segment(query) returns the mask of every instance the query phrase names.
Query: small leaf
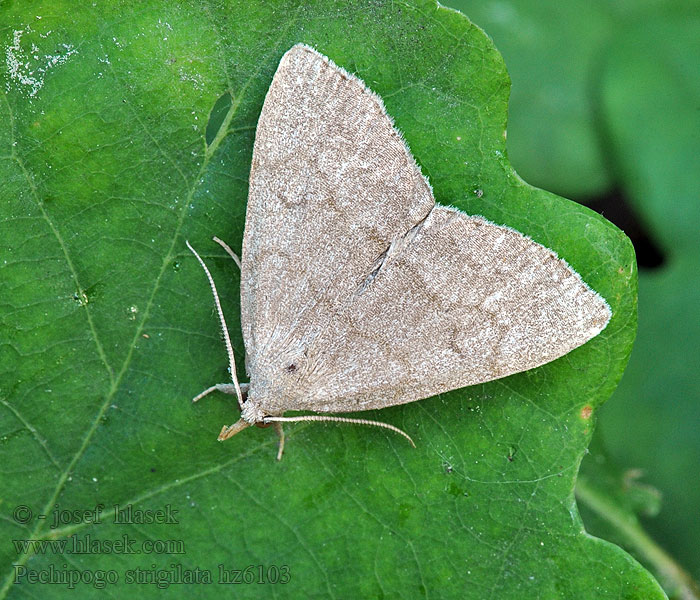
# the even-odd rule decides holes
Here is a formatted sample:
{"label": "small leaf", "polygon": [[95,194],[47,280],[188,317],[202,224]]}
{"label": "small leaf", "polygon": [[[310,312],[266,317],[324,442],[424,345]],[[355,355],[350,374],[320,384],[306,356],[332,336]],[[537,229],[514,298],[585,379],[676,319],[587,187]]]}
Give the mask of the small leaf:
{"label": "small leaf", "polygon": [[[600,195],[620,182],[599,129],[598,83],[601,65],[610,51],[609,47],[629,24],[645,21],[653,25],[661,15],[675,14],[686,19],[697,17],[699,5],[697,0],[639,0],[610,3],[581,0],[500,0],[494,3],[475,0],[448,0],[447,4],[463,12],[490,35],[505,59],[513,84],[509,107],[508,140],[509,157],[521,176],[534,185],[580,200]],[[665,37],[653,32],[643,43],[648,49]]]}

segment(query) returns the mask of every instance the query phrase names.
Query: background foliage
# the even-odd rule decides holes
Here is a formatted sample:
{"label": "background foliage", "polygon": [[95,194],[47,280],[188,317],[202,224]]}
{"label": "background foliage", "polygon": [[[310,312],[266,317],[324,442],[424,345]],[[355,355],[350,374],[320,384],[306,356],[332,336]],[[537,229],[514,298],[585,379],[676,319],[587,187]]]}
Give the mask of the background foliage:
{"label": "background foliage", "polygon": [[[89,4],[78,11],[60,2],[4,4],[0,16],[4,93],[0,110],[0,241],[0,373],[3,597],[61,596],[72,592],[64,585],[13,585],[17,566],[36,572],[115,570],[121,582],[106,589],[117,596],[121,585],[145,598],[161,594],[155,581],[135,587],[125,583],[128,574],[154,578],[185,570],[245,569],[248,565],[290,569],[290,583],[264,586],[267,593],[285,597],[492,597],[663,598],[655,580],[623,550],[585,534],[574,501],[574,481],[592,433],[592,415],[616,386],[631,350],[636,314],[636,271],[631,245],[621,232],[586,208],[525,184],[507,162],[504,135],[509,84],[503,61],[483,32],[461,15],[428,2],[357,2]],[[214,440],[222,424],[237,419],[228,397],[193,406],[187,399],[209,384],[226,379],[225,359],[204,277],[183,246],[186,237],[209,256],[231,324],[238,322],[238,273],[207,238],[216,233],[240,249],[252,144],[258,112],[280,55],[298,41],[308,42],[366,81],[382,97],[434,187],[437,199],[518,229],[563,255],[613,306],[615,317],[602,336],[556,362],[518,376],[369,415],[404,427],[417,440],[418,450],[378,430],[300,425],[289,430],[288,452],[281,464],[274,461],[275,435],[252,429],[222,445]],[[84,540],[88,539],[184,543],[180,550],[150,553],[23,551],[13,540]],[[175,509],[177,524],[114,524],[115,503],[140,510]],[[50,525],[52,509],[88,509],[104,503],[103,522]],[[191,584],[188,597],[220,595],[220,585]],[[238,585],[234,591],[242,597],[259,597],[260,586]],[[243,352],[239,326],[231,326],[241,371]],[[91,584],[79,584],[83,598],[103,594]]]}

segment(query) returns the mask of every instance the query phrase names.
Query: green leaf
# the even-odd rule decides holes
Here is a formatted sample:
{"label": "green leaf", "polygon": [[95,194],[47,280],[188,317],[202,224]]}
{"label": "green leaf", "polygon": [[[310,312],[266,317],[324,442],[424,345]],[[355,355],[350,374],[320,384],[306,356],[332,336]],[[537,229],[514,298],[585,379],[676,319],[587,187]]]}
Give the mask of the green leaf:
{"label": "green leaf", "polygon": [[[584,532],[572,497],[577,470],[592,431],[592,414],[618,384],[635,332],[636,274],[632,248],[623,233],[589,210],[523,183],[506,160],[504,135],[509,83],[502,59],[483,32],[458,13],[419,1],[395,3],[354,2],[92,5],[73,10],[55,3],[10,6],[2,11],[5,95],[0,106],[1,177],[0,348],[3,538],[1,549],[4,596],[61,596],[68,585],[31,583],[30,577],[77,576],[82,597],[100,594],[97,570],[113,570],[119,582],[105,584],[112,595],[160,596],[158,581],[197,579],[187,589],[200,597],[220,596],[220,569],[241,570],[268,583],[235,586],[238,597],[456,597],[664,598],[658,584],[629,554]],[[288,428],[287,453],[276,463],[274,432],[251,429],[220,445],[215,439],[221,427],[238,418],[229,397],[210,397],[195,406],[188,400],[206,386],[227,379],[226,360],[206,281],[183,240],[204,251],[219,286],[242,373],[244,355],[238,319],[238,272],[209,237],[218,235],[240,250],[253,137],[263,99],[281,55],[296,42],[307,42],[361,78],[382,97],[441,201],[511,226],[560,253],[611,304],[615,316],[601,336],[552,364],[506,379],[367,415],[396,424],[414,436],[418,449],[389,433],[362,428],[301,424]],[[163,512],[169,523],[115,523],[116,506]],[[83,555],[53,547],[21,548],[26,539],[88,544],[93,543]],[[99,540],[156,545],[150,553],[107,552]],[[104,504],[98,524],[83,513]],[[271,583],[287,572],[289,583]]]}
{"label": "green leaf", "polygon": [[509,112],[508,137],[509,155],[518,173],[533,184],[580,200],[606,192],[609,187],[617,183],[605,145],[601,144],[595,93],[600,75],[600,66],[608,52],[608,47],[629,23],[644,19],[654,20],[653,14],[666,13],[697,14],[700,4],[695,0],[640,0],[616,2],[581,0],[500,0],[494,3],[475,0],[449,0],[447,4],[461,10],[490,35],[505,58],[513,83]]}
{"label": "green leaf", "polygon": [[600,435],[595,435],[590,446],[590,457],[583,461],[576,486],[576,495],[584,522],[588,531],[620,545],[631,552],[641,563],[649,566],[671,598],[693,599],[700,595],[700,590],[690,576],[645,530],[640,521],[640,517],[653,517],[658,514],[661,504],[661,492],[642,480],[644,473],[639,469],[621,470],[604,449]]}

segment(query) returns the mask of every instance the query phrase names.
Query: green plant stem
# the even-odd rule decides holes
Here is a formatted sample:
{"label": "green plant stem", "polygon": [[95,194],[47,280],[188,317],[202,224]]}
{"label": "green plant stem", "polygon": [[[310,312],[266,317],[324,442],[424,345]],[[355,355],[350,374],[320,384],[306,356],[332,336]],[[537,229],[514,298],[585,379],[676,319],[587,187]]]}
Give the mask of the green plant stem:
{"label": "green plant stem", "polygon": [[585,478],[579,478],[576,485],[575,494],[578,501],[584,504],[600,518],[609,523],[624,539],[629,550],[633,551],[657,576],[660,582],[671,598],[676,598],[680,600],[700,600],[700,586],[693,579],[673,558],[650,537],[638,522],[637,518],[625,512],[605,495],[587,482]]}

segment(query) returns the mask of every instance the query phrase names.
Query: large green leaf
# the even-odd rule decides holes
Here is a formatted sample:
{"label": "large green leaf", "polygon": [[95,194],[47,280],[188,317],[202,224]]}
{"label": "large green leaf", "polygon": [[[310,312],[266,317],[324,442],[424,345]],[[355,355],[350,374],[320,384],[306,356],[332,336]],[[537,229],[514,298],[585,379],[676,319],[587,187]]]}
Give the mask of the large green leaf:
{"label": "large green leaf", "polygon": [[[68,570],[87,578],[98,569],[113,569],[120,582],[106,587],[114,595],[157,596],[157,585],[129,585],[130,578],[197,569],[219,581],[219,569],[253,569],[255,579],[289,569],[289,583],[236,586],[239,597],[281,597],[663,598],[657,583],[627,553],[584,532],[572,497],[576,472],[592,431],[592,413],[614,389],[627,360],[635,330],[636,276],[632,247],[622,233],[589,210],[525,184],[506,162],[504,137],[508,80],[502,60],[485,35],[461,15],[430,2],[171,3],[85,5],[79,10],[57,2],[5,7],[2,13],[5,94],[0,109],[2,210],[0,267],[3,539],[18,541],[0,545],[6,597],[61,596],[68,585],[31,583],[30,575],[59,577]],[[264,95],[282,52],[303,40],[360,76],[381,95],[434,188],[437,199],[514,227],[557,251],[610,301],[615,315],[606,330],[593,341],[543,368],[368,416],[395,423],[415,437],[417,450],[397,436],[363,428],[310,425],[290,426],[285,459],[276,463],[274,432],[249,430],[220,445],[215,438],[221,426],[238,418],[228,396],[193,405],[188,400],[208,384],[226,380],[225,357],[206,281],[184,246],[185,237],[209,256],[230,324],[238,320],[238,275],[234,265],[208,239],[215,233],[240,249],[253,135]],[[79,555],[59,548],[22,548],[22,539],[84,541],[91,539],[157,543],[151,554],[92,551]],[[174,524],[114,523],[114,505],[177,511]],[[104,503],[101,523],[69,522],[52,529],[53,509],[87,510]],[[188,597],[219,596],[223,587],[201,583],[188,587]],[[231,325],[241,373],[243,350],[239,326]],[[77,583],[83,597],[101,594],[93,583]]]}

